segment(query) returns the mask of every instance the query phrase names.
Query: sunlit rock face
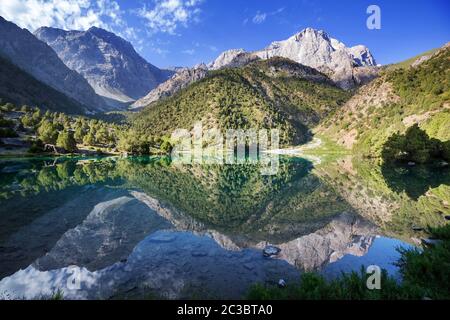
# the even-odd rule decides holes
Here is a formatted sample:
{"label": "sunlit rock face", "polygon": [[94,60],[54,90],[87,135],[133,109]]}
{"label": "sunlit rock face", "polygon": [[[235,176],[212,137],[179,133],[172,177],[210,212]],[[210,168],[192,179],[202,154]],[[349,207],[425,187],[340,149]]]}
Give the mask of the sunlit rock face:
{"label": "sunlit rock face", "polygon": [[175,93],[186,87],[192,83],[202,79],[209,73],[204,63],[193,68],[184,68],[180,70],[175,74],[171,78],[159,85],[154,89],[149,92],[143,97],[132,104],[131,108],[139,108],[144,107],[163,98],[170,97]]}
{"label": "sunlit rock face", "polygon": [[18,26],[0,17],[0,55],[8,59],[14,64],[40,81],[61,92],[86,106],[86,111],[100,111],[106,108],[105,102],[95,92],[86,80],[78,73],[67,67],[60,59],[52,48],[32,35],[28,30],[19,28]]}
{"label": "sunlit rock face", "polygon": [[[340,88],[349,89],[367,83],[378,75],[379,70],[376,66],[376,61],[368,48],[362,45],[347,47],[339,41],[330,37],[323,31],[307,28],[284,41],[274,42],[265,49],[253,52],[248,52],[243,49],[231,49],[223,52],[214,60],[206,65],[202,64],[191,68],[180,68],[174,76],[151,91],[144,97],[133,103],[132,108],[140,108],[146,106],[163,98],[168,97],[191,84],[207,76],[208,72],[225,68],[237,68],[245,66],[252,62],[262,59],[266,60],[275,57],[283,57],[319,71],[331,78]],[[304,77],[305,73],[299,75],[291,74],[297,70],[287,70],[291,75],[303,77],[309,80],[323,82],[328,80]]]}
{"label": "sunlit rock face", "polygon": [[259,59],[257,55],[246,51],[242,49],[232,49],[224,52],[219,55],[215,60],[208,64],[208,68],[211,70],[217,70],[226,67],[240,67],[245,65],[251,62]]}
{"label": "sunlit rock face", "polygon": [[[341,42],[332,38],[322,30],[316,30],[312,28],[307,28],[284,41],[276,41],[264,49],[254,53],[262,59],[267,59],[277,56],[288,58],[299,63],[316,69],[330,76],[336,84],[345,89],[354,88],[361,80],[366,78],[361,75],[362,70],[358,71],[360,80],[354,78],[354,73],[358,67],[376,67],[376,61],[367,47],[360,45],[348,48]],[[365,73],[369,74],[373,73],[369,68]]]}
{"label": "sunlit rock face", "polygon": [[169,78],[173,73],[172,71],[162,70],[149,63],[136,52],[131,43],[112,33],[100,28],[93,27],[85,31],[67,31],[55,28],[43,27],[35,31],[35,36],[46,43],[54,49],[60,58],[69,68],[78,72],[84,77],[99,95],[111,100],[121,102],[131,102],[144,96],[152,89]]}

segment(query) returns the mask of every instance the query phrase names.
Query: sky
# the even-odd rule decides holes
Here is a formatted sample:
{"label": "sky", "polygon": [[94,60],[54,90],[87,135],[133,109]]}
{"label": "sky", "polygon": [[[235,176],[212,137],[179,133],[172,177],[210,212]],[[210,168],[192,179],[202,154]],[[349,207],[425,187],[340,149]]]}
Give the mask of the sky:
{"label": "sky", "polygon": [[[92,26],[101,27],[117,34],[131,42],[139,53],[149,62],[159,67],[190,66],[203,62],[207,63],[213,60],[223,51],[235,48],[242,48],[249,51],[262,49],[274,41],[286,39],[307,27],[321,29],[348,46],[363,44],[369,48],[379,64],[387,64],[402,61],[433,48],[439,47],[450,41],[450,0],[369,0],[342,0],[338,1],[326,0],[321,1],[307,0],[106,0],[0,0],[0,16],[32,31],[43,25],[65,29],[85,30]],[[366,13],[369,5],[377,5],[380,9],[381,29],[368,29],[366,22],[371,13]]]}

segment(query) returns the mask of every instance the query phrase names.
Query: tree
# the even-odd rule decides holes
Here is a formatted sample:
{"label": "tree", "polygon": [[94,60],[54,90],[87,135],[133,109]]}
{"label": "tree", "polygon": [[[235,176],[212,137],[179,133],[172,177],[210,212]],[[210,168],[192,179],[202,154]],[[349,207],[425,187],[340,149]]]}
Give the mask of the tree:
{"label": "tree", "polygon": [[108,133],[105,127],[101,126],[97,131],[95,137],[97,142],[101,143],[102,144],[107,144],[108,142]]}
{"label": "tree", "polygon": [[37,124],[35,123],[33,118],[32,115],[31,115],[27,113],[21,119],[22,124],[26,127],[32,127]]}
{"label": "tree", "polygon": [[36,123],[37,123],[41,120],[42,116],[42,114],[40,110],[41,109],[35,109],[37,110],[33,113],[32,117],[35,122]]}
{"label": "tree", "polygon": [[43,120],[39,126],[38,130],[37,130],[39,137],[44,143],[51,144],[55,144],[58,136],[58,132],[55,127],[51,122],[47,120]]}
{"label": "tree", "polygon": [[404,148],[408,155],[409,160],[419,163],[425,163],[429,161],[430,153],[432,145],[428,136],[425,131],[421,130],[417,123],[406,130],[405,137],[405,144]]}
{"label": "tree", "polygon": [[443,157],[446,161],[450,161],[450,140],[447,141],[442,143],[442,155]]}
{"label": "tree", "polygon": [[82,143],[84,138],[85,132],[81,126],[77,126],[79,127],[76,127],[74,135],[75,140],[79,143]]}
{"label": "tree", "polygon": [[86,145],[91,145],[91,146],[95,144],[95,137],[93,133],[91,132],[93,131],[89,131],[84,137],[83,140],[83,144]]}
{"label": "tree", "polygon": [[53,119],[53,115],[48,109],[44,114],[44,118],[49,119],[47,120]]}
{"label": "tree", "polygon": [[63,130],[63,131],[59,133],[56,144],[59,148],[60,147],[69,152],[74,152],[77,150],[76,143],[74,136],[72,131]]}
{"label": "tree", "polygon": [[427,133],[418,126],[418,124],[415,124],[406,130],[404,136],[397,132],[387,139],[383,147],[382,154],[382,158],[386,163],[398,161],[412,161],[418,163],[425,163],[429,162],[433,159],[440,158],[446,159],[446,150],[447,142],[442,142],[436,139],[430,138]]}

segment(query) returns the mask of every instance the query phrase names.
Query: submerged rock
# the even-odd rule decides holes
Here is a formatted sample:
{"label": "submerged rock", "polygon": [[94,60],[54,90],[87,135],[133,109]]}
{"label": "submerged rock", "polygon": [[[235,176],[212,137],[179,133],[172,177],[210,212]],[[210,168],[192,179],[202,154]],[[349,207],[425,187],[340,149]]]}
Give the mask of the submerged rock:
{"label": "submerged rock", "polygon": [[441,161],[440,163],[439,161],[439,166],[442,167],[448,167],[449,165],[449,163],[445,161]]}
{"label": "submerged rock", "polygon": [[281,249],[277,247],[271,245],[267,245],[263,250],[263,255],[266,257],[275,256],[273,255],[278,255],[281,251]]}
{"label": "submerged rock", "polygon": [[286,284],[285,280],[281,279],[278,281],[278,287],[282,288],[286,287]]}

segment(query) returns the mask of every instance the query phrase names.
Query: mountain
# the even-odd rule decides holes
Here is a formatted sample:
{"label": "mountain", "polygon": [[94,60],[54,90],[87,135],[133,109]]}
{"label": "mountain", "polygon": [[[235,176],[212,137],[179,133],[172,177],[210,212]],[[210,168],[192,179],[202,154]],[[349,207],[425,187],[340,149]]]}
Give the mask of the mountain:
{"label": "mountain", "polygon": [[88,81],[97,94],[104,97],[111,105],[115,105],[119,102],[128,102],[136,100],[144,96],[158,85],[172,76],[173,71],[159,69],[148,62],[138,54],[130,43],[110,32],[96,27],[92,27],[86,31],[67,31],[55,28],[41,27],[34,33],[37,38],[45,42],[54,49],[60,58],[69,68],[78,72]]}
{"label": "mountain", "polygon": [[147,106],[157,101],[162,98],[166,98],[171,96],[180,90],[197,81],[207,76],[209,70],[218,70],[226,67],[230,68],[233,67],[235,68],[244,66],[253,61],[259,60],[258,57],[241,49],[232,49],[222,53],[216,60],[206,65],[202,63],[192,68],[177,68],[174,76],[151,91],[144,97],[136,101],[131,107],[135,109]]}
{"label": "mountain", "polygon": [[208,76],[181,90],[171,97],[157,102],[146,108],[132,119],[134,128],[138,132],[156,136],[170,135],[175,128],[185,128],[190,130],[196,121],[202,121],[204,128],[217,128],[221,130],[231,128],[280,128],[282,133],[280,138],[282,144],[298,144],[306,141],[309,137],[309,128],[318,124],[320,120],[340,106],[348,97],[349,93],[334,86],[329,78],[325,75],[312,68],[304,66],[284,58],[274,58],[264,61],[255,61],[244,67],[238,68],[227,68],[209,72]]}
{"label": "mountain", "polygon": [[[327,75],[340,87],[344,89],[350,89],[369,82],[378,76],[379,69],[373,56],[367,47],[360,45],[349,48],[337,40],[329,37],[325,32],[309,28],[307,28],[284,41],[273,42],[268,48],[259,51],[248,52],[243,49],[231,49],[223,52],[213,61],[207,64],[207,69],[211,71],[226,68],[238,68],[260,59],[265,60],[274,57],[283,57],[317,70]],[[133,108],[140,108],[155,102],[160,98],[170,96],[194,82],[206,76],[207,72],[194,68],[178,70],[175,76],[152,91],[148,93],[146,97],[139,100],[133,104]]]}
{"label": "mountain", "polygon": [[41,108],[71,114],[84,114],[87,108],[75,100],[67,96],[46,84],[41,82],[6,59],[0,57],[0,97],[3,103],[10,102],[19,106],[23,105],[38,106]]}
{"label": "mountain", "polygon": [[416,123],[431,137],[444,141],[450,140],[450,80],[449,74],[450,66],[450,46],[447,44],[438,50],[434,50],[418,57],[386,68],[379,78],[360,88],[342,107],[339,112],[330,117],[317,128],[317,133],[328,136],[343,146],[369,157],[378,157],[387,138],[397,131],[403,132],[409,127]]}
{"label": "mountain", "polygon": [[141,108],[149,105],[163,98],[169,97],[192,83],[197,81],[207,76],[208,72],[207,67],[203,64],[190,68],[184,68],[180,69],[168,80],[164,82],[157,87],[151,91],[144,97],[140,99],[133,103],[131,107],[132,109]]}
{"label": "mountain", "polygon": [[267,59],[276,56],[284,57],[305,65],[316,69],[330,76],[341,88],[348,89],[352,88],[359,84],[360,80],[354,76],[354,70],[359,67],[376,67],[376,61],[367,47],[360,45],[349,48],[339,41],[330,37],[324,31],[311,28],[307,28],[287,39],[283,41],[277,41],[272,43],[265,49],[253,53],[262,59]]}
{"label": "mountain", "polygon": [[89,84],[81,75],[74,71],[69,69],[58,57],[56,53],[46,44],[38,39],[26,29],[22,29],[1,17],[0,18],[0,56],[9,61],[38,80],[55,89],[84,105],[86,110],[93,111],[103,110],[106,106],[103,100],[96,94]]}
{"label": "mountain", "polygon": [[238,67],[243,66],[255,60],[259,59],[255,54],[249,53],[242,49],[232,49],[222,53],[212,62],[207,66],[211,70],[217,70],[226,67]]}

